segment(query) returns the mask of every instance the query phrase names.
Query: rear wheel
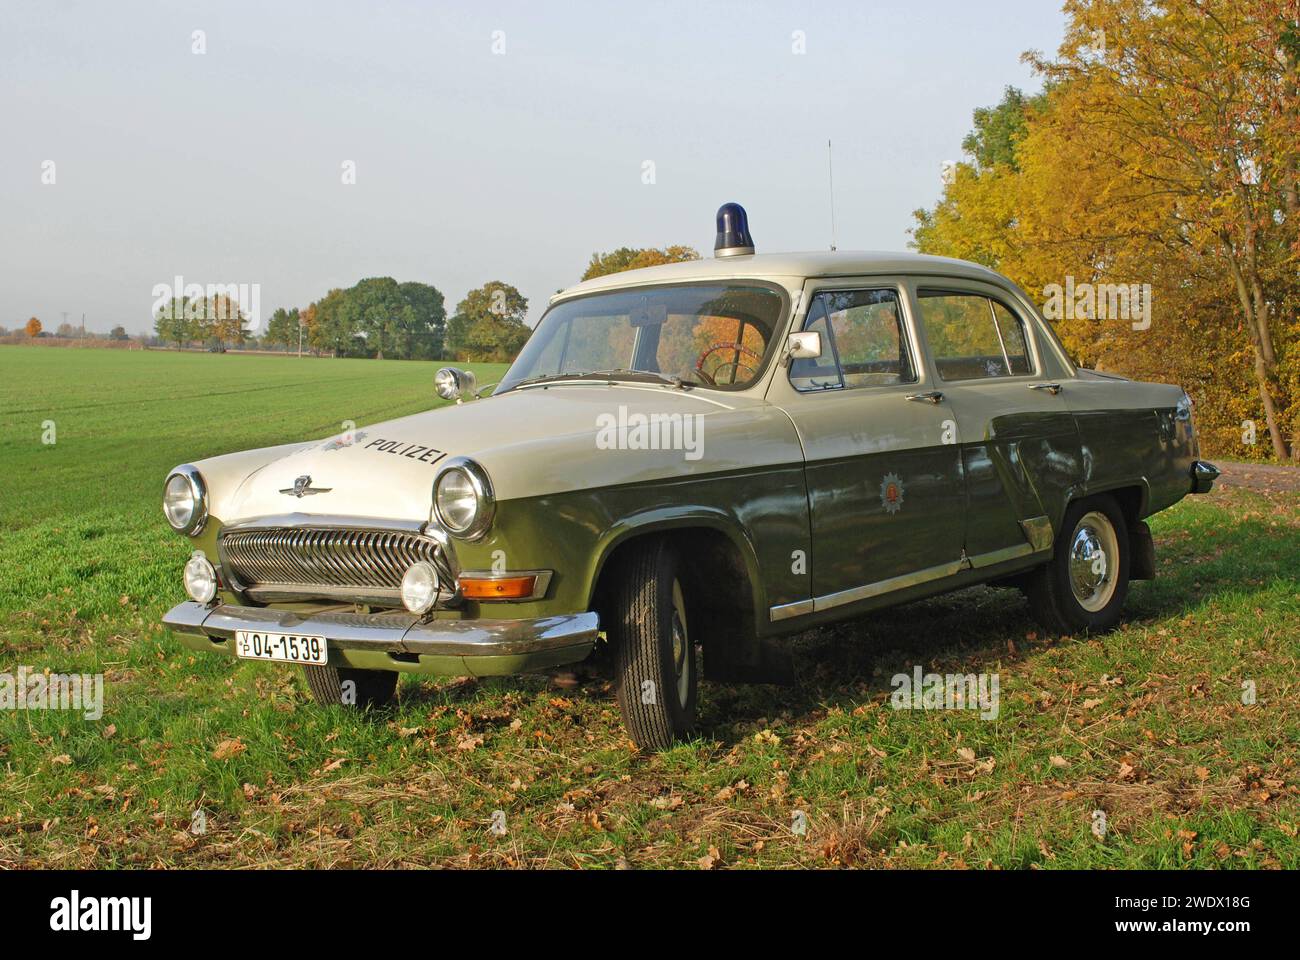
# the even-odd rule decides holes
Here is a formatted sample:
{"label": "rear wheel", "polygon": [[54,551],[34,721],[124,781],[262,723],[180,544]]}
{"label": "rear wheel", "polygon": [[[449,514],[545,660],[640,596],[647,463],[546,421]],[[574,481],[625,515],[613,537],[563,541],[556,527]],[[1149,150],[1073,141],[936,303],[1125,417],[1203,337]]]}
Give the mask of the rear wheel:
{"label": "rear wheel", "polygon": [[1126,521],[1117,503],[1109,497],[1098,497],[1073,503],[1067,511],[1056,541],[1052,560],[1031,574],[1025,586],[1033,614],[1045,628],[1056,633],[1103,632],[1113,628],[1119,621],[1128,590],[1131,559]]}
{"label": "rear wheel", "polygon": [[698,665],[694,643],[688,628],[686,600],[675,556],[666,541],[656,541],[633,546],[619,574],[612,601],[612,620],[606,633],[614,650],[616,695],[625,725],[633,741],[643,749],[662,749],[691,734],[694,728],[698,693]]}
{"label": "rear wheel", "polygon": [[341,706],[358,709],[380,708],[388,705],[394,698],[398,677],[397,671],[368,670],[310,665],[304,667],[307,683],[317,703],[323,706]]}

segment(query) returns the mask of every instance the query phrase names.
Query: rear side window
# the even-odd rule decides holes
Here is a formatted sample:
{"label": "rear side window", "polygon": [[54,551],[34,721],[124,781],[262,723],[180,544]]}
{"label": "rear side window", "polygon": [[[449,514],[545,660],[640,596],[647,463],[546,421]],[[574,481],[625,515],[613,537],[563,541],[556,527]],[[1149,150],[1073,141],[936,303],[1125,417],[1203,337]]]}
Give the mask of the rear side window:
{"label": "rear side window", "polygon": [[899,297],[895,289],[850,291],[825,291],[816,295],[805,320],[804,330],[820,332],[822,341],[822,354],[817,358],[796,359],[791,363],[790,382],[799,390],[847,389],[916,382],[916,376],[905,336]]}
{"label": "rear side window", "polygon": [[934,362],[941,378],[946,381],[1022,376],[1033,372],[1023,322],[1003,304],[980,294],[923,289],[918,291],[920,317]]}

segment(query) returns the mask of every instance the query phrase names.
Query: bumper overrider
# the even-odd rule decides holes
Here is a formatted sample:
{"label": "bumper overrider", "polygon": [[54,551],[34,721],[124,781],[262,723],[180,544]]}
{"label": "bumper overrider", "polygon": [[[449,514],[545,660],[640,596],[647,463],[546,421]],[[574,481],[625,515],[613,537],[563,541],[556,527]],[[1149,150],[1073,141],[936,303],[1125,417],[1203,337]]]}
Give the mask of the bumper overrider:
{"label": "bumper overrider", "polygon": [[1216,479],[1220,476],[1221,471],[1212,464],[1197,459],[1191,466],[1192,494],[1202,494],[1210,492]]}
{"label": "bumper overrider", "polygon": [[599,627],[597,613],[588,612],[531,619],[495,620],[441,619],[427,620],[404,611],[363,614],[344,612],[301,613],[288,610],[222,604],[211,606],[189,601],[176,605],[162,619],[188,649],[235,655],[234,632],[243,631],[325,637],[331,665],[452,676],[508,675],[551,668],[585,659],[595,645]]}

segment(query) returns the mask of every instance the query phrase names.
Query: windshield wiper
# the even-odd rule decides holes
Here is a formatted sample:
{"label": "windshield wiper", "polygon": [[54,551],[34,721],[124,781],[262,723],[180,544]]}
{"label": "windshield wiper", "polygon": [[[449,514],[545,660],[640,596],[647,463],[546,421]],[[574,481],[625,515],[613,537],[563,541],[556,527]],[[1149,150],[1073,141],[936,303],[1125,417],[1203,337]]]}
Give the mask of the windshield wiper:
{"label": "windshield wiper", "polygon": [[524,379],[517,382],[510,389],[516,389],[520,387],[542,383],[586,378],[591,375],[584,373],[568,373],[566,374],[557,374],[541,375]]}
{"label": "windshield wiper", "polygon": [[661,382],[682,389],[691,389],[695,384],[677,376],[670,376],[658,372],[620,368],[596,371],[586,375],[590,377],[616,377],[632,380],[647,380]]}
{"label": "windshield wiper", "polygon": [[692,388],[695,384],[678,377],[650,371],[634,370],[623,368],[616,368],[608,370],[572,373],[543,375],[524,379],[513,385],[512,389],[541,383],[599,379],[613,379],[660,382],[683,390]]}

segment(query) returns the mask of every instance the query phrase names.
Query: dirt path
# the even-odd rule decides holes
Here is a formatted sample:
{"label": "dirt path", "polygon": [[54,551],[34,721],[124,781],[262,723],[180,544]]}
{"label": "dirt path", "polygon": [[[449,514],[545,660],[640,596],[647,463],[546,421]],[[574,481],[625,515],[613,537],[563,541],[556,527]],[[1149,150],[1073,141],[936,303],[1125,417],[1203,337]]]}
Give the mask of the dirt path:
{"label": "dirt path", "polygon": [[1261,493],[1300,492],[1300,467],[1211,460],[1222,472],[1220,479],[1216,481],[1215,488],[1241,488]]}

